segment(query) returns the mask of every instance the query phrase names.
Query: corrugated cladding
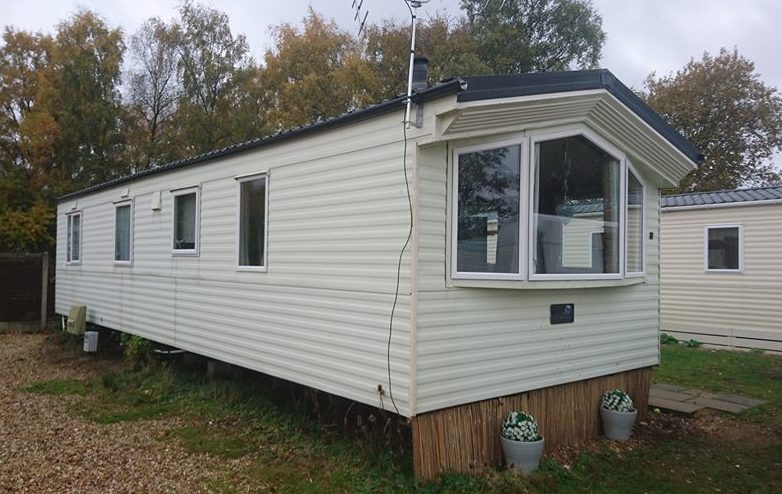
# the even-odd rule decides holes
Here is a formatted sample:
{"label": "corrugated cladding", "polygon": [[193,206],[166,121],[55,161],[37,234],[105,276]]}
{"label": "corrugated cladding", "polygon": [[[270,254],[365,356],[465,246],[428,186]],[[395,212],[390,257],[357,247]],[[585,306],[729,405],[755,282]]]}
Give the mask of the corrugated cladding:
{"label": "corrugated cladding", "polygon": [[[399,112],[337,129],[149,177],[59,203],[56,312],[66,313],[72,304],[86,304],[90,321],[373,405],[380,405],[377,384],[387,384],[386,349],[389,317],[394,294],[399,251],[407,234],[409,214],[401,162],[403,146]],[[265,171],[269,173],[268,273],[236,271],[238,185],[234,177]],[[410,254],[404,260],[391,349],[392,381],[395,401],[403,414],[410,415]],[[172,189],[195,185],[201,185],[200,255],[196,257],[172,257]],[[127,186],[134,201],[133,266],[114,265],[114,205]],[[82,264],[68,266],[65,261],[66,215],[76,203],[83,214]],[[162,210],[151,211],[152,195],[162,190]]]}
{"label": "corrugated cladding", "polygon": [[[658,364],[659,309],[658,304],[658,192],[653,186],[646,188],[647,232],[653,232],[655,240],[645,242],[647,261],[647,273],[645,282],[627,286],[573,289],[506,289],[447,286],[446,257],[448,250],[447,215],[449,211],[446,186],[448,154],[445,145],[437,145],[422,151],[418,178],[419,216],[418,302],[416,316],[417,402],[416,411],[420,413],[437,409]],[[549,304],[575,302],[575,323],[552,326],[549,322]]]}
{"label": "corrugated cladding", "polygon": [[[662,330],[682,338],[693,338],[706,343],[782,351],[782,234],[782,204],[754,205],[740,203],[735,207],[701,208],[682,210],[663,210],[661,239],[662,269],[661,300]],[[743,224],[744,242],[744,269],[742,273],[706,272],[704,268],[704,227],[718,224]]]}

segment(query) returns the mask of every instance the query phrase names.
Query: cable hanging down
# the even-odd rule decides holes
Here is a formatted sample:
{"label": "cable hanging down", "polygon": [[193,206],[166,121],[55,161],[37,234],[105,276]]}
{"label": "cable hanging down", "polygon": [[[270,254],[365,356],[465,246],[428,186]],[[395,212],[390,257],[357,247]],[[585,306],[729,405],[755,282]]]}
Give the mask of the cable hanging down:
{"label": "cable hanging down", "polygon": [[402,123],[403,129],[403,169],[408,207],[409,219],[407,236],[399,254],[397,265],[395,292],[389,322],[387,346],[387,372],[389,397],[396,413],[400,414],[393,395],[391,368],[391,349],[394,317],[398,303],[401,280],[401,271],[403,259],[412,237],[414,217],[407,165],[408,143],[407,129],[411,126],[410,118],[412,99],[413,76],[416,36],[416,15],[415,11],[430,0],[403,0],[410,11],[411,19],[411,42],[407,94],[405,101],[406,105],[405,117]]}

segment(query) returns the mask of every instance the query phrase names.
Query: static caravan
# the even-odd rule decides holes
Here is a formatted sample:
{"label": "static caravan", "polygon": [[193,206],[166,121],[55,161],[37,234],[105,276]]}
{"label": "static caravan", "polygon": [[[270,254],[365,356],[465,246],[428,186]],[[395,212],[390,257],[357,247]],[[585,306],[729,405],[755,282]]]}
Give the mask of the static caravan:
{"label": "static caravan", "polygon": [[499,420],[510,407],[523,407],[538,417],[550,448],[598,433],[598,397],[610,386],[626,387],[644,413],[651,368],[659,363],[659,188],[672,187],[697,165],[699,152],[606,70],[465,78],[444,82],[415,92],[412,125],[403,125],[406,98],[398,98],[305,127],[176,162],[60,198],[58,206],[57,311],[65,315],[72,305],[85,304],[89,321],[411,417],[416,474],[421,478],[500,461]]}
{"label": "static caravan", "polygon": [[661,231],[661,326],[663,331],[681,339],[695,339],[707,344],[778,351],[782,351],[782,251],[782,186],[665,196],[662,200]]}

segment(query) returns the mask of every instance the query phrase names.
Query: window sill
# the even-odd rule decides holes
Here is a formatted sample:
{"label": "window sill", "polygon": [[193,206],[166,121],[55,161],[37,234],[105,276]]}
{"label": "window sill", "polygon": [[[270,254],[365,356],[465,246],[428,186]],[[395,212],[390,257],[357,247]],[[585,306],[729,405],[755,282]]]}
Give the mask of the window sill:
{"label": "window sill", "polygon": [[582,280],[540,280],[536,281],[502,280],[456,279],[449,279],[448,287],[492,288],[537,290],[552,289],[574,289],[595,288],[629,286],[645,283],[645,277],[636,276],[622,279]]}
{"label": "window sill", "polygon": [[181,251],[172,251],[172,256],[175,257],[196,257],[200,256],[198,251],[185,250]]}
{"label": "window sill", "polygon": [[263,273],[267,272],[267,268],[264,266],[237,266],[236,269],[237,272],[248,272]]}

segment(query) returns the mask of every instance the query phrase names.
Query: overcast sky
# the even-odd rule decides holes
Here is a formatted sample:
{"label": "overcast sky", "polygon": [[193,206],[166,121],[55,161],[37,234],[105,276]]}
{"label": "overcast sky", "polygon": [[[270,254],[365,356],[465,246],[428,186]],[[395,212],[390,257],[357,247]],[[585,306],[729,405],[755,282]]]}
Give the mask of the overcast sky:
{"label": "overcast sky", "polygon": [[[782,89],[782,68],[779,51],[782,46],[779,23],[782,19],[782,0],[595,0],[594,4],[602,18],[608,36],[601,65],[611,70],[629,86],[640,87],[646,75],[653,71],[663,74],[679,69],[693,56],[698,57],[705,50],[715,54],[721,47],[738,48],[739,52],[756,62],[756,69],[767,83]],[[89,0],[0,0],[0,24],[36,31],[52,31],[56,24],[81,6],[100,12],[113,26],[121,26],[130,34],[148,17],[157,16],[165,19],[174,17],[178,0],[119,0],[111,1]],[[355,30],[350,0],[295,0],[273,1],[208,0],[203,3],[219,8],[229,14],[233,31],[246,34],[254,55],[259,60],[270,42],[269,26],[283,22],[299,23],[309,5],[335,20],[346,29]],[[403,20],[408,14],[402,0],[364,0],[364,10],[369,12],[369,23],[392,17]],[[454,15],[459,13],[458,0],[432,0],[422,8],[422,17],[439,11]]]}

